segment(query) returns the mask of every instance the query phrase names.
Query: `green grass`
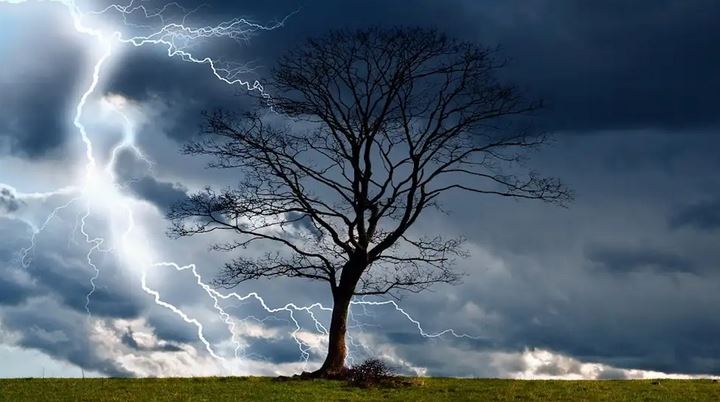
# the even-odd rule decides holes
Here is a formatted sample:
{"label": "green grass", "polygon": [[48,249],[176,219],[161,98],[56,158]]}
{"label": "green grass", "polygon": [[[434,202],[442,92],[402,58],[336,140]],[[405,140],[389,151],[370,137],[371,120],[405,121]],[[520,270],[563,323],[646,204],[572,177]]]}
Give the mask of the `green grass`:
{"label": "green grass", "polygon": [[113,379],[14,379],[0,380],[0,401],[250,401],[265,400],[314,401],[351,401],[355,400],[400,401],[517,401],[720,401],[720,383],[711,380],[561,381],[527,381],[484,379],[456,379],[434,378],[418,380],[418,384],[392,388],[362,389],[348,386],[344,382],[321,380],[290,380],[282,381],[269,378],[250,377],[230,378]]}

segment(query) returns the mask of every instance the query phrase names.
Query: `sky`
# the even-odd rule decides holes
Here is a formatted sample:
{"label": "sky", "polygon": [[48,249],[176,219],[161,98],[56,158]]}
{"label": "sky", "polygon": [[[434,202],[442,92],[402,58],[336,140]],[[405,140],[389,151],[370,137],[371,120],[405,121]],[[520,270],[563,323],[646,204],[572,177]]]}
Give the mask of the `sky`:
{"label": "sky", "polygon": [[[470,255],[455,267],[466,274],[459,286],[439,285],[426,293],[406,295],[398,304],[422,329],[391,305],[353,307],[351,361],[379,355],[403,372],[424,375],[535,378],[630,378],[720,375],[720,247],[720,112],[719,3],[709,0],[685,2],[659,0],[586,2],[547,0],[515,1],[378,1],[282,0],[271,2],[232,1],[183,2],[189,27],[212,26],[239,16],[270,27],[287,17],[277,29],[248,31],[240,40],[206,38],[177,45],[196,57],[243,64],[242,80],[264,82],[280,54],[332,29],[403,25],[433,27],[459,38],[499,48],[508,62],[500,77],[547,104],[533,116],[538,127],[552,135],[552,142],[529,159],[529,167],[562,179],[576,194],[567,209],[533,202],[467,195],[442,200],[447,214],[429,213],[412,230],[465,237]],[[111,2],[0,0],[0,363],[1,377],[84,376],[278,375],[310,369],[322,362],[324,341],[306,312],[266,313],[257,299],[219,301],[225,317],[188,265],[208,284],[230,255],[208,249],[225,234],[177,240],[167,237],[167,208],[205,186],[226,187],[238,181],[237,173],[205,169],[206,160],[180,154],[181,145],[197,135],[202,111],[222,107],[242,111],[254,103],[243,85],[219,81],[208,65],[170,56],[163,44],[134,45],[117,40],[148,34],[164,25],[159,17],[125,19],[114,8],[96,15]],[[327,288],[298,280],[259,280],[232,289],[240,295],[256,292],[270,308],[319,302],[330,305]],[[77,107],[93,82],[93,69],[107,50],[98,36],[114,43],[80,114],[97,166],[97,176],[88,176],[86,144],[75,121]],[[450,328],[473,337],[424,337]],[[170,6],[161,16],[177,21],[185,11]],[[75,16],[98,35],[78,31]],[[148,9],[160,9],[164,3],[150,0]],[[317,318],[326,323],[328,314],[317,309]]]}

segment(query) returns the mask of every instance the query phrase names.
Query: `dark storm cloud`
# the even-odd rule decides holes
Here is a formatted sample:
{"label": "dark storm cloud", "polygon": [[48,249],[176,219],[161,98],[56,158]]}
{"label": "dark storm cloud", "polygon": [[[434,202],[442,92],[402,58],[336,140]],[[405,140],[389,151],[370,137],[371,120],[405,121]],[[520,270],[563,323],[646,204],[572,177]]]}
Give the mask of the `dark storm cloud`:
{"label": "dark storm cloud", "polygon": [[[36,241],[35,249],[31,252],[32,262],[26,267],[20,267],[20,251],[29,244],[30,228],[22,221],[0,217],[0,285],[0,321],[3,329],[13,333],[16,346],[38,350],[48,355],[109,376],[131,376],[131,372],[127,371],[92,338],[93,331],[86,307],[86,298],[91,289],[90,279],[94,273],[86,260],[87,250],[82,241],[79,246],[65,236],[72,231],[73,220],[63,220],[59,215]],[[101,271],[95,282],[96,288],[87,306],[94,320],[130,319],[139,317],[147,302],[143,292],[136,287],[119,285],[128,281],[113,263],[112,255],[98,252],[92,258]],[[131,331],[117,333],[121,344],[139,351],[179,352],[183,349],[176,344],[165,340],[149,348],[138,345]],[[178,337],[187,326],[178,323],[176,315],[163,328],[164,332]],[[190,332],[186,338],[189,343],[196,340],[192,328],[188,328]]]}
{"label": "dark storm cloud", "polygon": [[125,332],[121,336],[121,343],[135,350],[140,351],[152,351],[175,352],[184,350],[178,346],[173,344],[167,343],[156,345],[150,347],[142,346],[135,340],[134,333],[131,328],[127,328]]}
{"label": "dark storm cloud", "polygon": [[[280,337],[276,339],[249,339],[249,346],[248,350],[252,353],[252,357],[258,360],[266,361],[277,364],[286,363],[291,363],[299,361],[302,357],[294,341],[291,337]],[[313,360],[320,357],[315,352],[311,350],[311,355]]]}
{"label": "dark storm cloud", "polygon": [[[66,23],[60,15],[47,8],[35,9],[31,17],[25,9],[4,5],[1,11],[10,20],[17,19],[25,23],[10,26],[7,33],[0,27],[1,40],[12,40],[7,48],[0,48],[0,58],[2,65],[0,69],[0,152],[28,158],[42,157],[62,146],[67,136],[70,124],[67,105],[76,94],[76,87],[85,62],[80,44],[72,42],[72,38],[65,34]],[[29,24],[40,29],[30,31],[22,29]]]}
{"label": "dark storm cloud", "polygon": [[28,228],[24,224],[12,219],[0,217],[0,239],[4,239],[0,243],[0,306],[11,306],[21,304],[36,291],[33,285],[19,280],[16,270],[19,268],[20,256],[19,252],[23,245],[21,236],[18,234],[28,234]]}
{"label": "dark storm cloud", "polygon": [[[243,61],[254,60],[259,67],[251,78],[266,78],[278,55],[296,46],[309,35],[320,35],[329,29],[366,27],[372,25],[414,25],[435,26],[455,36],[492,46],[501,45],[502,53],[510,62],[503,76],[526,89],[531,96],[544,98],[549,106],[539,114],[539,121],[545,128],[580,131],[616,128],[649,128],[682,129],[716,126],[720,118],[715,106],[720,88],[720,54],[715,50],[720,38],[720,4],[709,0],[693,2],[655,1],[626,2],[618,1],[583,3],[545,0],[500,2],[481,2],[458,0],[444,2],[356,1],[341,2],[317,0],[305,2],[280,30],[264,33],[243,46],[230,42],[215,46],[224,57]],[[175,99],[183,113],[178,116],[182,122],[169,132],[173,137],[183,138],[196,129],[192,113],[207,108],[248,106],[246,100],[223,96],[213,83],[187,77],[203,68],[160,61],[157,55],[142,52],[132,56],[113,79],[114,90],[136,96],[156,92]],[[299,8],[293,0],[254,5],[215,2],[196,20],[209,21],[228,15],[249,15],[262,23],[280,18]],[[192,93],[192,100],[175,94]]]}
{"label": "dark storm cloud", "polygon": [[186,343],[190,343],[197,340],[197,331],[193,328],[189,326],[180,324],[178,322],[177,316],[165,310],[152,312],[147,319],[148,323],[153,327],[155,333],[159,338],[169,342]]}
{"label": "dark storm cloud", "polygon": [[[184,141],[198,133],[202,121],[200,112],[221,107],[226,108],[242,108],[255,103],[249,100],[249,96],[240,96],[248,93],[243,85],[229,86],[215,77],[208,65],[184,62],[176,58],[168,58],[163,48],[150,46],[132,50],[126,57],[119,61],[119,66],[107,82],[108,92],[117,93],[137,101],[161,100],[167,108],[162,117],[162,121],[155,122],[169,137],[179,141]],[[251,82],[260,77],[252,72],[242,77]],[[200,49],[196,55],[205,55]]]}
{"label": "dark storm cloud", "polygon": [[[609,284],[600,277],[572,278],[573,290],[563,285],[560,298],[552,289],[558,284],[543,285],[526,283],[520,286],[511,286],[514,296],[524,291],[531,296],[512,300],[508,297],[496,294],[488,297],[486,304],[500,310],[505,319],[498,329],[500,343],[506,348],[520,350],[529,346],[553,350],[586,362],[598,362],[620,368],[701,374],[717,374],[720,361],[720,349],[715,341],[720,334],[720,322],[714,318],[712,305],[718,300],[710,294],[716,286],[690,285],[676,281],[663,281],[646,275],[635,280],[622,279],[614,280]],[[534,290],[541,286],[550,289],[542,291]]]}
{"label": "dark storm cloud", "polygon": [[[53,294],[67,307],[81,314],[86,313],[86,295],[91,291],[92,287],[90,280],[94,273],[85,260],[85,255],[80,249],[77,256],[60,258],[52,253],[46,253],[42,249],[37,251],[34,259],[28,270],[33,276],[39,290],[46,294]],[[88,306],[93,315],[101,317],[128,318],[136,317],[140,311],[143,304],[127,290],[114,285],[117,272],[108,264],[102,264],[102,258],[96,256],[94,263],[103,271],[96,281],[96,289],[92,295]]]}
{"label": "dark storm cloud", "polygon": [[[302,2],[291,1],[251,4],[211,2],[188,20],[197,25],[221,21],[232,15],[248,16],[259,22],[271,23],[297,10],[278,31],[265,32],[243,45],[230,41],[208,42],[195,50],[201,53],[257,65],[257,72],[246,75],[247,80],[266,79],[278,55],[297,45],[308,35],[317,35],[334,28],[400,24],[434,26],[462,38],[502,47],[502,54],[511,60],[505,75],[535,96],[545,98],[549,106],[541,115],[542,124],[551,129],[582,130],[637,127],[694,128],[718,124],[716,94],[720,92],[720,55],[714,48],[720,40],[720,29],[715,22],[720,16],[720,4],[709,0],[686,3],[663,1],[578,3],[569,1],[485,2],[458,0],[445,2],[363,1],[336,2],[327,0]],[[21,72],[9,71],[0,80],[4,96],[0,100],[0,132],[7,152],[37,158],[63,144],[69,124],[67,106],[75,95],[84,59],[76,45],[44,46],[35,37],[19,42],[17,48],[37,50],[13,52],[9,57],[32,67]],[[171,137],[182,140],[197,132],[200,111],[217,107],[242,108],[252,103],[245,97],[234,96],[243,89],[229,89],[209,74],[207,65],[196,65],[168,58],[161,45],[129,49],[119,62],[106,89],[138,99],[157,96],[170,102],[172,108],[166,117],[167,132]],[[35,24],[52,28],[58,25],[50,16],[45,16],[45,23]],[[63,37],[48,31],[47,37]],[[20,12],[21,8],[9,8],[9,12]]]}
{"label": "dark storm cloud", "polygon": [[[678,205],[695,205],[693,200],[711,199],[720,182],[711,172],[717,171],[717,136],[712,133],[691,135],[692,142],[674,133],[653,132],[642,134],[596,134],[565,138],[531,163],[542,172],[557,174],[577,192],[577,201],[566,210],[529,202],[514,203],[483,197],[461,197],[444,200],[444,207],[456,214],[436,217],[416,230],[440,232],[446,224],[449,235],[465,234],[474,245],[470,260],[458,262],[460,270],[471,274],[464,285],[404,300],[410,314],[425,319],[426,329],[451,327],[492,339],[489,350],[516,351],[534,347],[550,350],[586,362],[597,362],[624,369],[640,369],[678,373],[717,374],[720,363],[720,320],[714,310],[720,301],[717,238],[716,233],[668,229],[667,216]],[[456,375],[463,362],[453,361],[452,368],[441,358],[421,356],[425,344],[406,341],[391,339],[403,359],[428,366],[432,375]],[[463,312],[464,302],[478,305],[478,313]],[[382,330],[392,331],[394,321],[389,313]],[[481,373],[480,369],[469,367],[466,372]]]}
{"label": "dark storm cloud", "polygon": [[4,187],[0,187],[0,211],[9,212],[13,212],[19,209],[22,204],[22,201],[18,199],[13,191],[9,189]]}
{"label": "dark storm cloud", "polygon": [[[42,295],[55,297],[65,307],[82,314],[86,314],[86,296],[92,288],[90,281],[93,274],[86,262],[86,250],[79,248],[74,250],[66,246],[64,236],[58,236],[64,249],[63,256],[56,253],[57,246],[38,241],[35,248],[30,251],[31,261],[27,267],[20,267],[20,253],[29,243],[29,228],[22,222],[9,219],[0,218],[0,234],[6,233],[2,238],[16,240],[0,242],[0,290],[0,304],[17,304],[32,296]],[[89,307],[94,315],[106,317],[123,318],[137,317],[143,303],[128,290],[114,285],[118,278],[118,272],[113,268],[111,263],[96,255],[94,261],[103,271],[96,281],[96,289],[91,298]],[[21,284],[16,279],[19,274],[27,275],[28,279]],[[14,232],[19,234],[25,232],[28,237],[7,235]],[[65,228],[59,231],[69,230]]]}
{"label": "dark storm cloud", "polygon": [[[64,111],[65,97],[71,87],[67,85],[56,85],[51,81],[38,84],[34,87],[24,86],[10,97],[2,101],[2,121],[0,121],[0,133],[6,140],[8,145],[4,152],[14,155],[32,158],[40,157],[62,145],[66,135],[67,120]],[[8,99],[14,99],[9,105]]]}
{"label": "dark storm cloud", "polygon": [[84,368],[96,370],[111,376],[128,376],[133,374],[121,368],[111,359],[104,358],[98,355],[95,344],[88,342],[88,331],[84,324],[78,325],[78,319],[83,319],[53,306],[51,299],[43,299],[44,308],[36,304],[27,308],[6,311],[3,315],[3,324],[6,328],[17,331],[21,336],[16,344],[23,347],[37,349],[57,358],[63,359]]}
{"label": "dark storm cloud", "polygon": [[609,271],[619,273],[625,273],[649,270],[659,272],[693,272],[695,267],[691,261],[679,255],[657,249],[634,246],[624,246],[600,244],[593,244],[586,248],[585,252],[588,260],[595,263]]}
{"label": "dark storm cloud", "polygon": [[124,187],[129,192],[139,198],[147,201],[153,204],[163,212],[167,212],[173,205],[187,199],[187,189],[180,184],[167,182],[159,180],[147,173],[147,164],[143,161],[138,160],[130,153],[123,153],[118,158],[116,168],[117,179]]}
{"label": "dark storm cloud", "polygon": [[148,201],[154,204],[160,209],[165,212],[169,210],[174,205],[187,199],[187,190],[180,185],[173,183],[159,181],[149,175],[137,180],[128,182],[127,186],[131,192],[140,198]]}
{"label": "dark storm cloud", "polygon": [[14,305],[19,303],[25,300],[31,293],[28,288],[9,279],[4,278],[0,277],[0,295],[3,295],[0,298],[0,305]]}
{"label": "dark storm cloud", "polygon": [[[53,357],[71,362],[87,369],[93,369],[111,375],[126,376],[130,374],[116,365],[113,361],[98,356],[96,348],[88,339],[87,318],[84,308],[79,313],[79,306],[68,309],[62,297],[70,298],[70,291],[80,290],[73,296],[81,300],[86,289],[76,289],[63,282],[55,284],[50,282],[57,276],[45,276],[46,272],[34,271],[34,264],[27,268],[20,268],[19,251],[28,244],[29,229],[24,223],[13,219],[0,218],[0,236],[3,240],[0,244],[0,322],[5,330],[11,331],[17,338],[16,342],[18,346],[40,350]],[[52,269],[59,264],[43,266],[43,269]],[[66,265],[59,269],[68,269]],[[11,237],[11,233],[18,234]]]}
{"label": "dark storm cloud", "polygon": [[670,227],[675,229],[688,227],[704,231],[711,231],[720,229],[720,199],[715,199],[702,202],[691,205],[685,206],[673,213],[669,220]]}
{"label": "dark storm cloud", "polygon": [[584,3],[568,1],[506,2],[504,7],[496,7],[496,26],[510,28],[497,31],[497,37],[511,59],[510,72],[535,93],[547,99],[549,107],[545,122],[549,127],[576,130],[644,127],[677,129],[717,125],[719,117],[715,110],[720,78],[715,72],[720,68],[720,55],[713,50],[720,39],[720,28],[715,22],[720,16],[720,4],[712,1],[683,2],[667,1],[641,1],[637,2],[611,1]]}

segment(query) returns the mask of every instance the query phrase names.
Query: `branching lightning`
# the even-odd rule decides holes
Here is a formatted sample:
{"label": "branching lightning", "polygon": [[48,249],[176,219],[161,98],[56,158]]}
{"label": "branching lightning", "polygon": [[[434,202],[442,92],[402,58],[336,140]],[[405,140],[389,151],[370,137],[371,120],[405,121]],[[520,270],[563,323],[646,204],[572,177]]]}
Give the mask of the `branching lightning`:
{"label": "branching lightning", "polygon": [[[152,262],[153,254],[146,243],[132,240],[136,233],[136,224],[130,204],[132,198],[120,191],[120,186],[114,172],[117,158],[121,151],[129,151],[152,168],[152,163],[136,144],[132,118],[124,112],[122,99],[109,97],[109,104],[122,121],[123,131],[122,139],[112,147],[108,161],[104,166],[99,166],[95,148],[83,120],[87,104],[102,82],[104,68],[113,55],[116,47],[123,45],[138,47],[154,45],[164,48],[168,57],[181,59],[185,62],[206,65],[215,78],[229,85],[242,87],[248,91],[255,91],[269,101],[270,97],[259,82],[241,79],[251,69],[248,65],[228,62],[194,55],[189,45],[207,38],[226,38],[238,41],[247,41],[254,33],[280,28],[285,20],[269,26],[264,26],[242,18],[234,18],[216,25],[193,28],[185,22],[197,10],[187,10],[177,3],[169,3],[157,10],[148,9],[141,1],[132,0],[127,4],[113,4],[100,10],[83,12],[73,0],[45,0],[65,7],[78,33],[92,37],[102,48],[101,54],[94,62],[88,84],[75,106],[72,121],[84,146],[85,171],[79,185],[42,194],[46,197],[53,195],[73,194],[69,201],[53,209],[40,227],[34,227],[29,247],[22,250],[21,264],[26,267],[31,263],[36,244],[36,238],[59,213],[76,203],[84,201],[84,212],[79,220],[79,229],[89,247],[85,261],[92,271],[85,307],[90,318],[92,296],[96,289],[96,282],[101,272],[93,257],[95,253],[116,251],[129,263],[141,267],[141,288],[160,306],[170,311],[197,329],[197,337],[211,356],[224,363],[228,362],[228,357],[222,355],[207,338],[203,324],[177,306],[163,299],[159,291],[152,289],[147,282],[148,268],[191,272],[197,285],[213,302],[213,306],[228,329],[236,360],[248,356],[237,323],[252,320],[262,325],[267,318],[247,317],[239,319],[226,311],[222,304],[229,301],[257,303],[268,315],[286,315],[293,328],[290,334],[297,345],[302,361],[308,363],[312,346],[300,337],[303,328],[297,314],[307,314],[317,335],[327,336],[328,332],[323,316],[333,309],[318,302],[304,307],[291,302],[279,307],[271,307],[256,291],[242,296],[236,293],[222,293],[205,282],[194,264],[181,266],[173,262]],[[397,303],[391,300],[374,301],[363,299],[352,301],[351,305],[362,309],[363,313],[354,315],[351,309],[352,328],[366,327],[356,318],[369,315],[368,307],[391,307],[407,319],[423,337],[432,338],[449,335],[459,338],[478,338],[450,329],[430,333]],[[102,236],[93,234],[88,220],[95,214],[101,214],[105,211],[98,204],[100,194],[110,208],[125,210],[123,230],[112,234],[120,240],[114,245]],[[89,16],[105,16],[114,13],[120,17],[127,27],[152,30],[150,34],[125,37],[120,31],[105,32],[101,29],[88,26],[84,20]],[[168,22],[165,16],[169,9],[179,9],[184,15],[180,22]],[[33,0],[0,0],[0,3],[20,4]],[[132,22],[131,17],[141,15],[148,25]],[[350,337],[350,345],[357,348],[362,346]],[[152,31],[153,21],[159,21],[160,28]]]}

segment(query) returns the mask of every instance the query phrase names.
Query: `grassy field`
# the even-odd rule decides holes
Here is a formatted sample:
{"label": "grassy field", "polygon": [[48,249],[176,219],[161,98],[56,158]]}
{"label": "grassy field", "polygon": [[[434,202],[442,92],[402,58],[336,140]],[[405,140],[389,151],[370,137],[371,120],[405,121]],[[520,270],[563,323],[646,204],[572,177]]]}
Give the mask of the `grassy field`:
{"label": "grassy field", "polygon": [[253,401],[261,400],[316,401],[352,401],[356,400],[409,401],[530,401],[720,401],[720,383],[711,380],[607,381],[526,381],[483,379],[451,379],[435,378],[418,380],[417,384],[394,388],[360,389],[335,381],[281,380],[251,377],[247,378],[182,378],[160,379],[18,379],[0,380],[0,401]]}

